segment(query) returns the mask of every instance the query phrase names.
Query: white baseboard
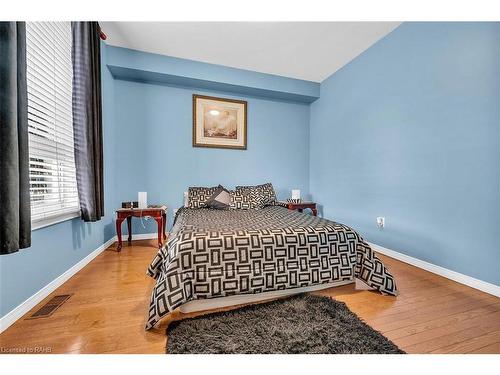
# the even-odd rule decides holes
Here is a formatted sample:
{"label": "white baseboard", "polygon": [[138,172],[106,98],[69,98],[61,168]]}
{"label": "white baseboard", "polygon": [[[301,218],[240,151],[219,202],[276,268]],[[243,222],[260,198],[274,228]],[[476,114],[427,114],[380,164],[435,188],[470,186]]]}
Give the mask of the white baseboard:
{"label": "white baseboard", "polygon": [[12,310],[0,319],[0,333],[7,329],[12,324],[19,319],[39,303],[51,293],[63,284],[112,244],[116,241],[116,236],[110,239],[100,246],[95,250],[62,274]]}
{"label": "white baseboard", "polygon": [[[133,234],[132,239],[133,240],[138,240],[153,239],[157,239],[158,237],[158,233],[154,232],[155,233],[136,234]],[[127,241],[128,235],[123,235],[122,237],[122,241],[125,242]],[[115,236],[115,241],[117,241],[117,236]]]}
{"label": "white baseboard", "polygon": [[369,243],[374,251],[417,267],[460,283],[493,295],[499,297],[500,297],[500,286],[477,279],[445,268],[398,252],[372,243]]}
{"label": "white baseboard", "polygon": [[[4,331],[49,295],[73,276],[107,248],[117,241],[117,235],[114,236],[62,274],[12,310],[4,316],[0,318],[0,333]],[[158,233],[146,233],[144,234],[137,234],[133,235],[133,240],[157,239]],[[125,242],[127,237],[123,235],[123,241]]]}

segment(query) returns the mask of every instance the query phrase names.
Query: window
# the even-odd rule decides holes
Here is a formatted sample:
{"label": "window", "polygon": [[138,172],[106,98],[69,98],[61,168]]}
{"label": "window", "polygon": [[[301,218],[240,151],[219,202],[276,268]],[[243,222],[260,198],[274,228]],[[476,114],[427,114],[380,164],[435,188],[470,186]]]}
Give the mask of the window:
{"label": "window", "polygon": [[30,189],[32,222],[34,228],[77,216],[79,209],[74,152],[72,117],[72,97],[71,24],[67,22],[28,22],[26,26],[27,41],[27,70],[28,116],[30,159]]}

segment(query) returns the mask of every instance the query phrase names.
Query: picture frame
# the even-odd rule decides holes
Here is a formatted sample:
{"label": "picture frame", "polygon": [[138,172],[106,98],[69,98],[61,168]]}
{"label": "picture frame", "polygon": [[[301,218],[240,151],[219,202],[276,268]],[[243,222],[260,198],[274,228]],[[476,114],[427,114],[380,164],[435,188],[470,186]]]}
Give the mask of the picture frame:
{"label": "picture frame", "polygon": [[193,147],[202,147],[232,149],[247,150],[247,101],[232,99],[194,94],[193,95]]}

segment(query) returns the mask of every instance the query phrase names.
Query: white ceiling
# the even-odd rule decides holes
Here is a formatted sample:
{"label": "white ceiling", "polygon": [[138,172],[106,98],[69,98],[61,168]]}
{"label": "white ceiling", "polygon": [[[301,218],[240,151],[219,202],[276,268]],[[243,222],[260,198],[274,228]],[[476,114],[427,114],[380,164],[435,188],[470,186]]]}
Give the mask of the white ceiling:
{"label": "white ceiling", "polygon": [[322,81],[397,27],[401,23],[395,22],[100,22],[102,29],[108,35],[108,44],[149,52],[266,73],[318,82]]}

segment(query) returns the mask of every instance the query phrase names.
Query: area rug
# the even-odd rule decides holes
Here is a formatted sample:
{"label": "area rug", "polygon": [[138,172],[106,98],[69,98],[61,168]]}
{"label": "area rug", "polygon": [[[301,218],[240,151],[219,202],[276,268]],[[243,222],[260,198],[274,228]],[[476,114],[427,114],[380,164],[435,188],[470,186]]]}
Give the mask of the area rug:
{"label": "area rug", "polygon": [[355,353],[400,354],[404,352],[388,339],[362,321],[341,302],[325,297],[302,294],[297,296],[245,307],[231,311],[214,313],[171,323],[167,329],[167,354],[270,354],[274,353],[293,354],[309,353],[314,354],[340,354]]}

